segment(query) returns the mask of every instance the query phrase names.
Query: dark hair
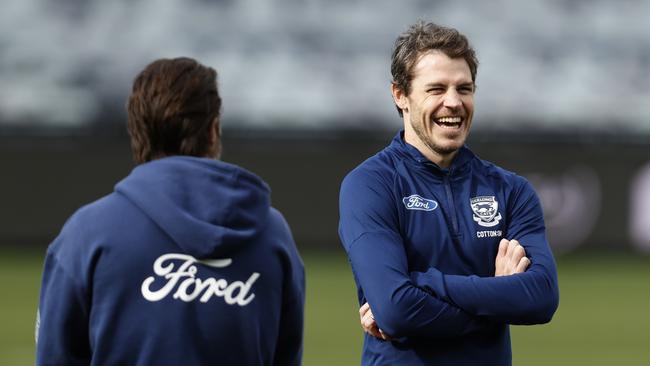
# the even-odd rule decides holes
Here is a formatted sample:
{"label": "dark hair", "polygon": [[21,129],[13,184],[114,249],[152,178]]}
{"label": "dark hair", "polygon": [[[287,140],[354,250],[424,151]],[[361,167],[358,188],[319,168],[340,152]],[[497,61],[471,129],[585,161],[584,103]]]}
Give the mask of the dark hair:
{"label": "dark hair", "polygon": [[[412,70],[421,55],[429,51],[436,50],[442,52],[451,58],[463,58],[467,63],[470,69],[472,81],[475,82],[478,65],[478,60],[474,50],[470,45],[466,37],[455,29],[445,27],[432,23],[426,23],[420,21],[415,24],[411,25],[408,30],[400,35],[396,40],[394,46],[391,65],[392,83],[407,95],[410,93],[411,82],[413,77]],[[397,106],[398,113],[402,116],[402,110]]]}
{"label": "dark hair", "polygon": [[220,115],[221,103],[216,80],[217,74],[214,69],[202,65],[192,58],[175,58],[173,59],[160,59],[151,63],[135,78],[127,106],[128,114],[128,130],[135,162],[139,164],[161,157],[175,155],[205,156],[209,154],[214,145],[210,141],[211,130]]}

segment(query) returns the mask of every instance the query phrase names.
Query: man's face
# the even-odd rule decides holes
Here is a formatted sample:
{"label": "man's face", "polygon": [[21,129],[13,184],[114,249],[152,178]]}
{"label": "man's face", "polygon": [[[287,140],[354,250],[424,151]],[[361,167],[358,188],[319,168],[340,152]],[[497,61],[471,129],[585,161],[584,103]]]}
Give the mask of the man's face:
{"label": "man's face", "polygon": [[396,103],[402,108],[405,124],[405,135],[407,142],[411,143],[421,150],[424,149],[423,154],[437,163],[444,162],[450,159],[459,148],[463,146],[470,129],[473,115],[473,105],[474,87],[469,66],[463,58],[450,58],[442,52],[432,51],[422,55],[414,66],[410,94],[406,95],[393,87],[393,92]]}

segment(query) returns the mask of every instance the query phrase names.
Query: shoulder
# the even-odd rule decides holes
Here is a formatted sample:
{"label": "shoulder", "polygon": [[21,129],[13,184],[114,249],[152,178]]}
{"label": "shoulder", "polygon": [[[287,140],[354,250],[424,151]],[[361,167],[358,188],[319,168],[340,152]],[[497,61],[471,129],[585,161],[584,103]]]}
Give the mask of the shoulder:
{"label": "shoulder", "polygon": [[87,231],[94,232],[113,227],[120,222],[124,222],[126,218],[130,218],[134,212],[139,212],[134,209],[131,203],[122,196],[113,192],[81,207],[71,216],[65,226],[71,225],[74,229],[81,229],[81,227],[86,227]]}
{"label": "shoulder", "polygon": [[107,212],[118,212],[123,221],[128,222],[129,220],[122,210],[115,209],[115,194],[112,193],[97,200],[81,207],[68,218],[57,237],[48,245],[47,255],[62,269],[67,273],[73,274],[75,278],[80,277],[76,281],[83,282],[86,278],[79,275],[87,273],[94,264],[105,248],[108,234],[107,228],[121,233],[129,229],[116,227]]}
{"label": "shoulder", "polygon": [[82,220],[86,220],[95,219],[99,217],[104,217],[118,210],[123,209],[124,204],[129,203],[119,195],[113,192],[83,206],[78,209],[72,216],[73,217]]}
{"label": "shoulder", "polygon": [[488,178],[487,183],[494,189],[501,192],[510,210],[516,210],[522,207],[533,207],[539,205],[539,200],[533,187],[526,178],[512,171],[503,168],[491,162],[477,158],[474,161],[476,171],[480,174]]}
{"label": "shoulder", "polygon": [[387,149],[384,149],[373,156],[367,159],[347,174],[343,180],[342,184],[342,188],[346,186],[372,186],[381,185],[393,182],[396,174],[397,174],[396,161]]}
{"label": "shoulder", "polygon": [[289,263],[292,263],[292,267],[299,268],[303,268],[303,264],[291,231],[288,222],[280,211],[270,206],[269,222],[267,228],[266,238],[273,238],[273,247],[280,250],[282,257],[289,258]]}
{"label": "shoulder", "polygon": [[269,207],[269,219],[268,228],[287,238],[291,238],[291,231],[288,223],[284,216],[280,211],[273,207]]}
{"label": "shoulder", "polygon": [[62,228],[62,234],[67,234],[72,232],[85,231],[92,228],[93,226],[89,224],[97,219],[97,216],[100,216],[102,211],[104,211],[103,207],[107,205],[108,196],[105,196],[95,201],[87,204],[79,208],[71,215]]}
{"label": "shoulder", "polygon": [[296,251],[297,249],[290,226],[282,213],[274,207],[270,207],[267,225],[262,235],[265,241],[273,243],[273,246],[280,246],[283,250]]}
{"label": "shoulder", "polygon": [[340,187],[339,204],[339,220],[340,228],[365,227],[374,220],[378,222],[393,223],[397,221],[397,213],[395,202],[399,201],[399,176],[398,169],[399,159],[387,153],[385,149],[364,162],[347,174]]}
{"label": "shoulder", "polygon": [[111,193],[97,200],[87,204],[76,210],[68,219],[63,226],[58,236],[50,246],[50,250],[59,250],[74,251],[80,249],[81,246],[86,247],[93,246],[106,232],[119,231],[119,223],[125,224],[129,222],[134,223],[130,218],[132,210],[126,210],[124,206],[129,204],[115,193]]}
{"label": "shoulder", "polygon": [[528,180],[524,177],[514,172],[499,166],[492,162],[475,157],[473,164],[475,169],[481,174],[491,178],[494,184],[499,184],[516,191],[527,188],[531,190]]}

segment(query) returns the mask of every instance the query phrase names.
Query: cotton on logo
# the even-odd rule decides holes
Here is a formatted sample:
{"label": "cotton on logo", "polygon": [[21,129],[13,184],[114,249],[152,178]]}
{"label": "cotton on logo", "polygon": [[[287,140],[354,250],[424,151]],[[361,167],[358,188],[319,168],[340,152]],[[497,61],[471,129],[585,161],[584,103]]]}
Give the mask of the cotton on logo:
{"label": "cotton on logo", "polygon": [[198,260],[191,256],[177,253],[169,253],[161,256],[154,262],[153,267],[154,272],[162,282],[166,281],[162,287],[157,290],[151,290],[152,284],[156,281],[156,277],[150,276],[143,281],[141,288],[141,293],[146,300],[153,302],[163,299],[179,284],[171,298],[187,302],[191,302],[201,295],[199,302],[206,303],[212,296],[222,297],[227,304],[232,305],[247,306],[254,298],[256,294],[250,292],[252,286],[261,274],[253,272],[246,282],[238,281],[229,282],[225,279],[208,278],[204,280],[196,277],[198,270],[195,262],[217,268],[227,267],[232,263],[232,259]]}

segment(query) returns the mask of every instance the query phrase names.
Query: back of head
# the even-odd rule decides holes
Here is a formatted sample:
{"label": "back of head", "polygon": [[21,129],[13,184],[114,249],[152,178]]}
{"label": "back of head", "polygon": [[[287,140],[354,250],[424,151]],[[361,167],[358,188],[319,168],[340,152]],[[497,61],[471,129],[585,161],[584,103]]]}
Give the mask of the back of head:
{"label": "back of head", "polygon": [[[432,23],[426,23],[421,21],[412,25],[396,39],[392,55],[391,65],[392,83],[409,96],[411,83],[413,76],[413,68],[421,56],[432,51],[439,51],[451,58],[463,58],[467,63],[470,69],[472,81],[476,81],[478,62],[475,51],[471,46],[467,38],[457,30]],[[398,111],[401,117],[403,112],[398,106]]]}
{"label": "back of head", "polygon": [[220,142],[210,138],[214,128],[219,129],[217,125],[221,107],[221,101],[216,82],[217,74],[214,69],[204,66],[190,58],[175,58],[173,59],[159,59],[150,64],[135,78],[127,106],[128,114],[128,128],[135,162],[141,164],[163,156],[180,155],[218,157]]}

